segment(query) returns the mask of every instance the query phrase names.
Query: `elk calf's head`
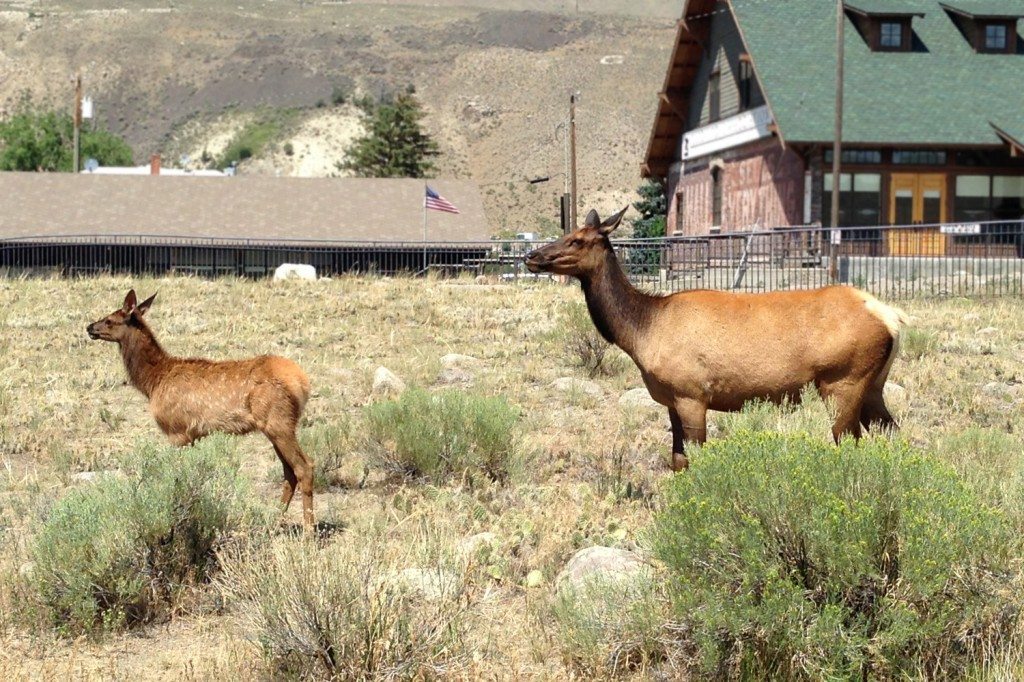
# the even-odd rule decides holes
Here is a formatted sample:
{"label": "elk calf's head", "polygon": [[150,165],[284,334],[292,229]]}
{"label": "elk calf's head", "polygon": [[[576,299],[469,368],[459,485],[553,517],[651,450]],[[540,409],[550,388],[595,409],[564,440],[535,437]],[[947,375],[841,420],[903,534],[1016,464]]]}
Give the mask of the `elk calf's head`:
{"label": "elk calf's head", "polygon": [[585,276],[598,268],[603,263],[607,253],[611,252],[611,244],[607,236],[619,226],[628,207],[602,222],[597,212],[593,209],[588,213],[584,226],[564,236],[559,240],[533,251],[526,256],[526,266],[532,272],[537,273],[542,272],[579,277]]}
{"label": "elk calf's head", "polygon": [[89,325],[86,330],[91,339],[118,342],[122,340],[132,327],[137,327],[142,317],[154,301],[156,293],[141,303],[137,303],[136,295],[134,290],[130,290],[126,296],[122,307],[109,315]]}

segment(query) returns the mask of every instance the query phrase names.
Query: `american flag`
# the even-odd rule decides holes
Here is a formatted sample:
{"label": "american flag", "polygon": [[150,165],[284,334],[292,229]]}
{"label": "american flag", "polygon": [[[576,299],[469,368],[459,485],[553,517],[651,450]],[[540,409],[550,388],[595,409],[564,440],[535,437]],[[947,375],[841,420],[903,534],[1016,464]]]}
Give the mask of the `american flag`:
{"label": "american flag", "polygon": [[436,192],[428,186],[426,186],[425,208],[456,214],[460,213],[457,207],[447,200],[442,197]]}

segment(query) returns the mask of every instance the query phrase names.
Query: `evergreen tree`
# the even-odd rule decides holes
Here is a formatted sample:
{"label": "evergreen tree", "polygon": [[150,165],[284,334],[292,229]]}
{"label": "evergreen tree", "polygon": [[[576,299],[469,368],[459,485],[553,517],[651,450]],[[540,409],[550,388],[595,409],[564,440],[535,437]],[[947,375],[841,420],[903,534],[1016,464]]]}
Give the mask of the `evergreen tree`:
{"label": "evergreen tree", "polygon": [[637,189],[642,199],[634,203],[634,207],[642,216],[633,222],[633,236],[637,238],[647,238],[664,237],[666,233],[666,199],[664,193],[664,186],[660,179],[649,179]]}
{"label": "evergreen tree", "polygon": [[[0,171],[54,171],[71,172],[73,164],[73,121],[71,116],[53,111],[37,111],[24,104],[18,111],[5,121],[0,121]],[[122,138],[103,130],[92,131],[83,129],[80,134],[81,159],[94,158],[102,165],[130,165],[132,161],[132,150]]]}
{"label": "evergreen tree", "polygon": [[421,121],[424,116],[421,106],[412,93],[404,93],[368,109],[367,135],[355,140],[347,150],[347,159],[336,166],[340,169],[352,170],[359,177],[403,177],[420,178],[425,177],[434,169],[430,159],[438,154],[438,148],[434,140],[421,129]]}

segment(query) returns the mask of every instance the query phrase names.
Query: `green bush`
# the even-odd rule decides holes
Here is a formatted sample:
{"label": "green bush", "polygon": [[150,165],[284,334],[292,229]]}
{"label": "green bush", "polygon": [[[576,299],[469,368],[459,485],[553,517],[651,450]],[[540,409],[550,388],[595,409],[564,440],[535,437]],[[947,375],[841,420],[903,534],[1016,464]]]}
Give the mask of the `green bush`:
{"label": "green bush", "polygon": [[[331,486],[340,484],[339,473],[346,460],[351,454],[351,425],[345,418],[335,422],[315,425],[304,429],[299,434],[300,444],[304,452],[314,461],[314,489],[319,493]],[[276,474],[280,478],[280,470]]]}
{"label": "green bush", "polygon": [[226,536],[263,518],[238,470],[239,462],[225,437],[210,437],[188,449],[146,447],[134,453],[122,463],[123,476],[106,475],[86,487],[71,490],[52,507],[35,536],[31,552],[35,565],[30,579],[43,619],[66,634],[118,629],[153,620],[177,606],[189,587],[205,582],[216,567],[214,551]]}
{"label": "green bush", "polygon": [[684,631],[690,631],[703,675],[750,679],[869,679],[963,674],[964,670],[1004,648],[1018,623],[1020,598],[1011,559],[1017,544],[1002,513],[988,506],[946,466],[904,444],[877,439],[845,440],[839,447],[806,437],[746,433],[704,446],[686,475],[675,476],[666,487],[666,506],[657,519],[652,541],[671,575],[671,596]]}
{"label": "green bush", "polygon": [[436,481],[465,473],[480,472],[495,480],[503,480],[513,473],[518,459],[518,441],[515,430],[518,419],[517,410],[500,397],[483,397],[455,390],[447,390],[433,393],[417,388],[406,390],[397,400],[376,403],[367,408],[368,431],[376,459],[384,468],[412,476],[422,476]]}
{"label": "green bush", "polygon": [[619,374],[628,368],[629,362],[627,358],[603,338],[595,326],[585,304],[574,302],[563,307],[552,338],[558,348],[562,359],[570,365],[581,368],[591,377],[602,375],[613,376]]}
{"label": "green bush", "polygon": [[236,548],[222,556],[224,571],[218,583],[274,670],[274,679],[438,679],[452,673],[465,657],[466,601],[463,597],[464,574],[442,563],[423,570],[398,568],[407,557],[385,556],[377,541],[335,543],[324,546],[312,540],[285,540],[263,548]]}

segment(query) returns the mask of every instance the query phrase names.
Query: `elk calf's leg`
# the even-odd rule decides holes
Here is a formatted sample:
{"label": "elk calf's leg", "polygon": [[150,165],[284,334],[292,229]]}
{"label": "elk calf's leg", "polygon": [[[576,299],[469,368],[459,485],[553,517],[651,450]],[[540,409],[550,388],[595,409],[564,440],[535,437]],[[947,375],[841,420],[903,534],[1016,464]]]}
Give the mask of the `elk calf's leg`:
{"label": "elk calf's leg", "polygon": [[287,511],[294,494],[297,484],[297,478],[294,470],[282,453],[278,445],[274,444],[274,449],[282,464],[284,480],[281,502],[283,507],[283,511]]}

